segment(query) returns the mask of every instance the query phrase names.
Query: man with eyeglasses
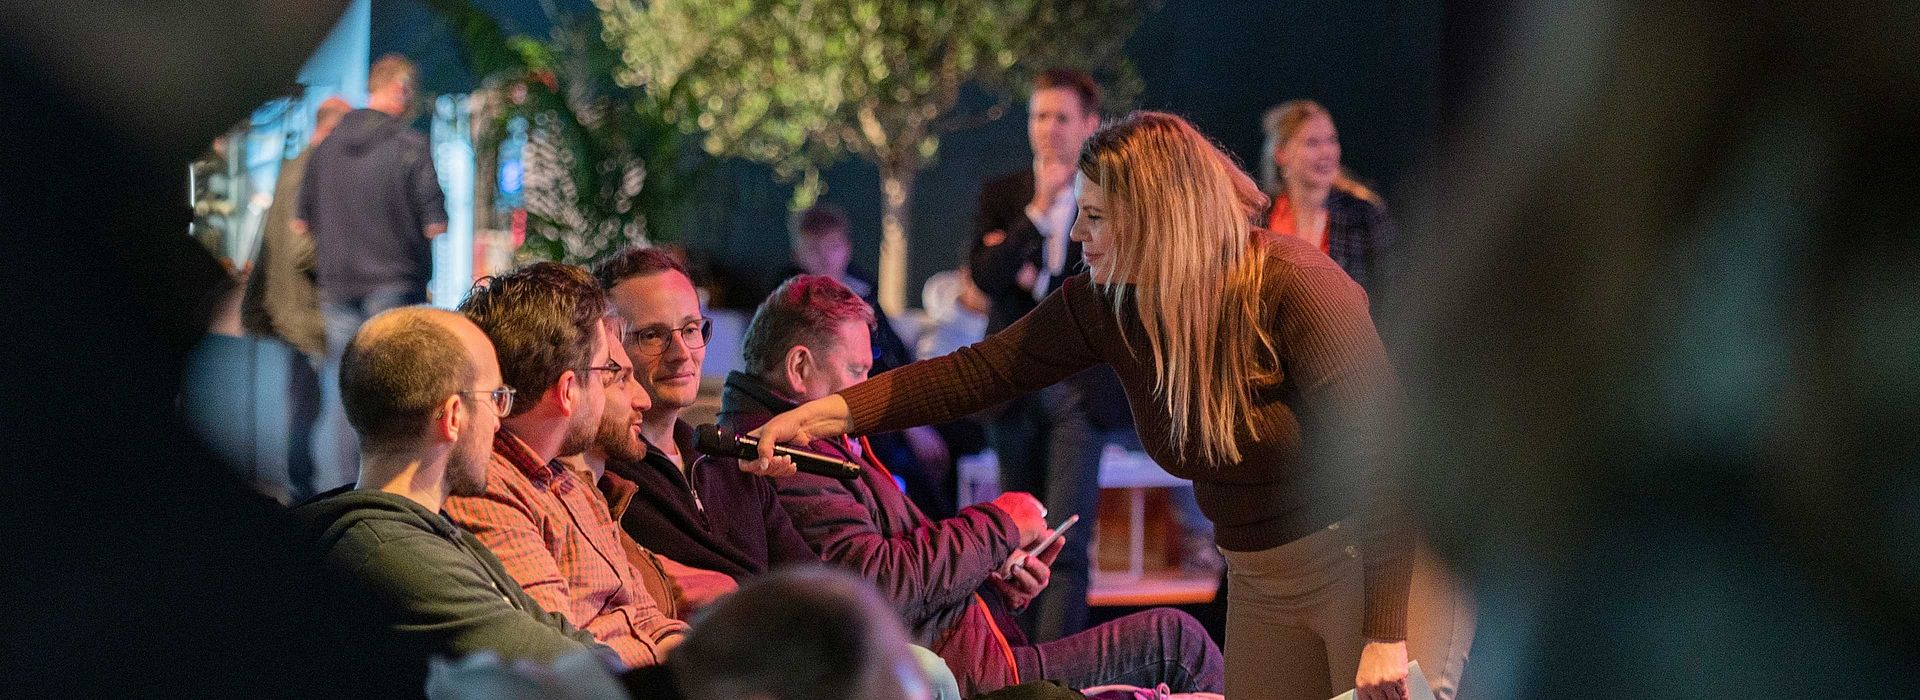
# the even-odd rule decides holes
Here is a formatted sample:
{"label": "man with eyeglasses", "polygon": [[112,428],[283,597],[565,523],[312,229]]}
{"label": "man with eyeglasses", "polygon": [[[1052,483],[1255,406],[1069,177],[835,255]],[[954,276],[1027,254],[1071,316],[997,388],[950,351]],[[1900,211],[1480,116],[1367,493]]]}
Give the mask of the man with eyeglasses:
{"label": "man with eyeglasses", "polygon": [[503,657],[548,662],[555,657],[589,648],[612,658],[613,652],[527,595],[486,546],[443,514],[446,498],[482,494],[495,431],[513,403],[514,391],[503,384],[492,344],[479,328],[459,314],[425,307],[404,307],[379,314],[364,324],[343,352],[341,386],[346,416],[361,438],[358,482],[315,497],[294,511],[315,537],[330,569],[377,607],[378,618],[409,644],[410,662],[424,678],[428,657],[490,651]]}
{"label": "man with eyeglasses", "polygon": [[[616,522],[622,519],[638,490],[637,484],[605,471],[608,460],[636,461],[645,457],[646,447],[639,435],[640,416],[652,405],[648,395],[634,378],[631,360],[620,342],[609,342],[608,348],[612,361],[627,368],[621,372],[617,383],[607,390],[602,418],[592,445],[581,454],[561,456],[561,460],[587,483],[597,485],[607,501],[610,517]],[[681,564],[647,549],[625,532],[617,532],[620,542],[650,593],[666,614],[679,620],[688,620],[692,612],[721,595],[737,589],[735,582],[727,575]],[[606,317],[608,338],[618,338],[624,323],[616,314]]]}
{"label": "man with eyeglasses", "polygon": [[[635,365],[635,378],[647,394],[652,406],[641,414],[640,433],[645,442],[645,454],[638,460],[608,459],[606,470],[637,485],[637,490],[621,518],[621,526],[640,544],[674,562],[727,575],[737,582],[784,564],[818,562],[818,558],[794,527],[767,478],[741,473],[735,460],[700,456],[693,450],[693,430],[680,416],[698,401],[702,363],[712,328],[684,266],[664,250],[634,247],[599,262],[593,271],[625,324],[621,342]],[[688,590],[688,598],[710,598],[712,591]],[[697,587],[699,582],[679,581],[683,588]]]}
{"label": "man with eyeglasses", "polygon": [[447,513],[493,551],[526,594],[614,650],[628,667],[658,665],[685,634],[686,626],[664,614],[624,552],[617,529],[600,494],[556,458],[581,452],[591,445],[601,421],[606,392],[624,380],[629,369],[611,360],[604,322],[608,299],[584,268],[542,261],[475,285],[459,308],[492,340],[506,384],[515,389],[517,398],[495,435],[482,493],[448,499]]}

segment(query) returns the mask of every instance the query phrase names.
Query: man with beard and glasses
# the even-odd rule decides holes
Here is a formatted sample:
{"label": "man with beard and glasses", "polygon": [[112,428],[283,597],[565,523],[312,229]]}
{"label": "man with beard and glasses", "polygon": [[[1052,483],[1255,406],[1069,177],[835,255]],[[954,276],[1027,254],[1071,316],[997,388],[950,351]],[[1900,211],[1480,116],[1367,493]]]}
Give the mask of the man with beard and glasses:
{"label": "man with beard and glasses", "polygon": [[[819,562],[816,554],[802,538],[779,503],[771,480],[741,472],[733,459],[699,456],[693,449],[693,429],[680,416],[697,402],[711,321],[703,315],[700,300],[682,263],[661,249],[629,247],[598,263],[593,271],[626,326],[622,343],[635,364],[635,378],[650,400],[651,408],[643,413],[639,431],[646,448],[641,460],[608,460],[606,472],[638,484],[631,507],[625,508],[620,524],[638,543],[675,561],[722,573],[736,583],[784,564]],[[689,590],[689,596],[711,601],[714,590]],[[681,580],[683,589],[695,585]]]}
{"label": "man with beard and glasses", "polygon": [[[645,458],[646,448],[638,433],[642,413],[652,406],[650,398],[634,377],[631,361],[621,343],[609,342],[608,349],[613,362],[627,368],[616,383],[607,389],[604,409],[595,440],[585,452],[559,458],[587,483],[597,485],[606,499],[609,514],[614,522],[620,522],[639,488],[633,481],[605,472],[608,460],[635,461]],[[631,563],[640,574],[649,592],[667,615],[676,619],[687,620],[692,612],[717,597],[738,588],[732,577],[718,572],[684,565],[646,549],[623,530],[616,533]],[[616,315],[605,318],[608,338],[618,338],[624,324]]]}
{"label": "man with beard and glasses", "polygon": [[404,307],[377,315],[360,329],[343,354],[341,385],[345,414],[362,439],[358,482],[315,497],[294,512],[310,527],[330,568],[379,608],[383,622],[409,644],[410,662],[424,675],[429,656],[491,651],[502,657],[545,661],[589,647],[611,657],[611,651],[524,593],[495,556],[475,536],[451,522],[441,511],[446,497],[483,494],[493,435],[514,400],[514,391],[503,384],[492,344],[479,328],[457,313],[423,307]]}
{"label": "man with beard and glasses", "polygon": [[591,445],[604,410],[605,393],[629,371],[611,360],[602,319],[608,308],[607,297],[583,268],[541,261],[476,285],[459,307],[493,342],[505,380],[518,397],[494,438],[482,494],[451,497],[445,506],[450,516],[492,550],[526,594],[613,649],[629,667],[659,665],[687,628],[663,613],[625,554],[603,499],[556,458],[581,452]]}

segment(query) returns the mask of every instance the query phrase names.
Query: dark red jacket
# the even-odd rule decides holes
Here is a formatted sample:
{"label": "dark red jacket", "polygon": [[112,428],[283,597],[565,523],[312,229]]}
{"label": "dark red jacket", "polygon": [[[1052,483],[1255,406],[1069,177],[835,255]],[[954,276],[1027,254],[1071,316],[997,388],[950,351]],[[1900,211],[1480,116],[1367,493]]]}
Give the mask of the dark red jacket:
{"label": "dark red jacket", "polygon": [[[854,461],[866,467],[860,479],[846,482],[805,473],[776,480],[780,501],[807,542],[825,561],[852,569],[874,584],[895,606],[919,643],[945,658],[965,694],[991,690],[1011,683],[1010,647],[1027,644],[1026,636],[1012,623],[1003,598],[987,577],[1012,554],[1020,535],[1010,516],[986,502],[961,509],[954,518],[932,521],[906,497],[884,466],[844,439],[814,441],[811,450]],[[728,377],[722,393],[720,423],[742,432],[757,428],[776,413],[794,406],[753,377],[737,372]]]}

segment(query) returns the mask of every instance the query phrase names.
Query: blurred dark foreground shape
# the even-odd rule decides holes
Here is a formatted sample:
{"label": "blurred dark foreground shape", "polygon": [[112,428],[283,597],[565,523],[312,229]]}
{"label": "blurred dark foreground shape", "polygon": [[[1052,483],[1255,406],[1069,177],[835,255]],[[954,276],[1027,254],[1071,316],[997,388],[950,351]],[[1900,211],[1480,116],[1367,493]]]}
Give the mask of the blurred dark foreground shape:
{"label": "blurred dark foreground shape", "polygon": [[1519,3],[1449,7],[1449,133],[1429,180],[1437,183],[1407,228],[1422,234],[1394,328],[1408,328],[1401,368],[1415,399],[1412,466],[1436,543],[1477,585],[1482,619],[1462,697],[1912,697],[1920,591],[1920,220],[1920,7],[1910,2],[1839,1]]}
{"label": "blurred dark foreground shape", "polygon": [[53,3],[0,0],[0,189],[0,296],[7,300],[0,346],[0,491],[7,499],[0,535],[0,697],[265,697],[418,695],[424,671],[384,663],[388,641],[358,624],[353,602],[336,598],[308,558],[290,547],[298,539],[278,505],[253,492],[190,437],[175,407],[185,357],[205,330],[217,296],[229,283],[223,269],[189,237],[183,166],[211,138],[266,99],[291,88],[294,74],[341,12],[341,0],[155,0],[109,3]]}
{"label": "blurred dark foreground shape", "polygon": [[[1434,542],[1477,583],[1482,618],[1463,698],[1909,696],[1920,604],[1920,302],[1920,242],[1914,215],[1920,170],[1920,10],[1908,1],[1457,3],[1448,8],[1449,131],[1425,206],[1409,207],[1414,267],[1404,279],[1404,375],[1416,401],[1413,471]],[[341,2],[177,0],[69,4],[0,0],[0,327],[0,492],[9,496],[0,532],[0,697],[169,695],[226,697],[387,696],[419,691],[381,662],[383,639],[364,633],[297,552],[285,517],[190,440],[175,411],[180,372],[226,278],[188,236],[182,168],[214,134],[284,87],[338,13]]]}

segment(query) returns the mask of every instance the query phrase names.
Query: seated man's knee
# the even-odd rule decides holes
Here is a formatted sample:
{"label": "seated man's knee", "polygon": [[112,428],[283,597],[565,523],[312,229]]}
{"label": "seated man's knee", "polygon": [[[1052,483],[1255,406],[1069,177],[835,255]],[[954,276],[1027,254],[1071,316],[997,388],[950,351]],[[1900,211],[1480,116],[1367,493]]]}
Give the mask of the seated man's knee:
{"label": "seated man's knee", "polygon": [[1160,629],[1163,638],[1177,639],[1185,646],[1211,644],[1211,639],[1206,629],[1196,618],[1185,612],[1169,608],[1158,608],[1147,612],[1156,614],[1156,628]]}

